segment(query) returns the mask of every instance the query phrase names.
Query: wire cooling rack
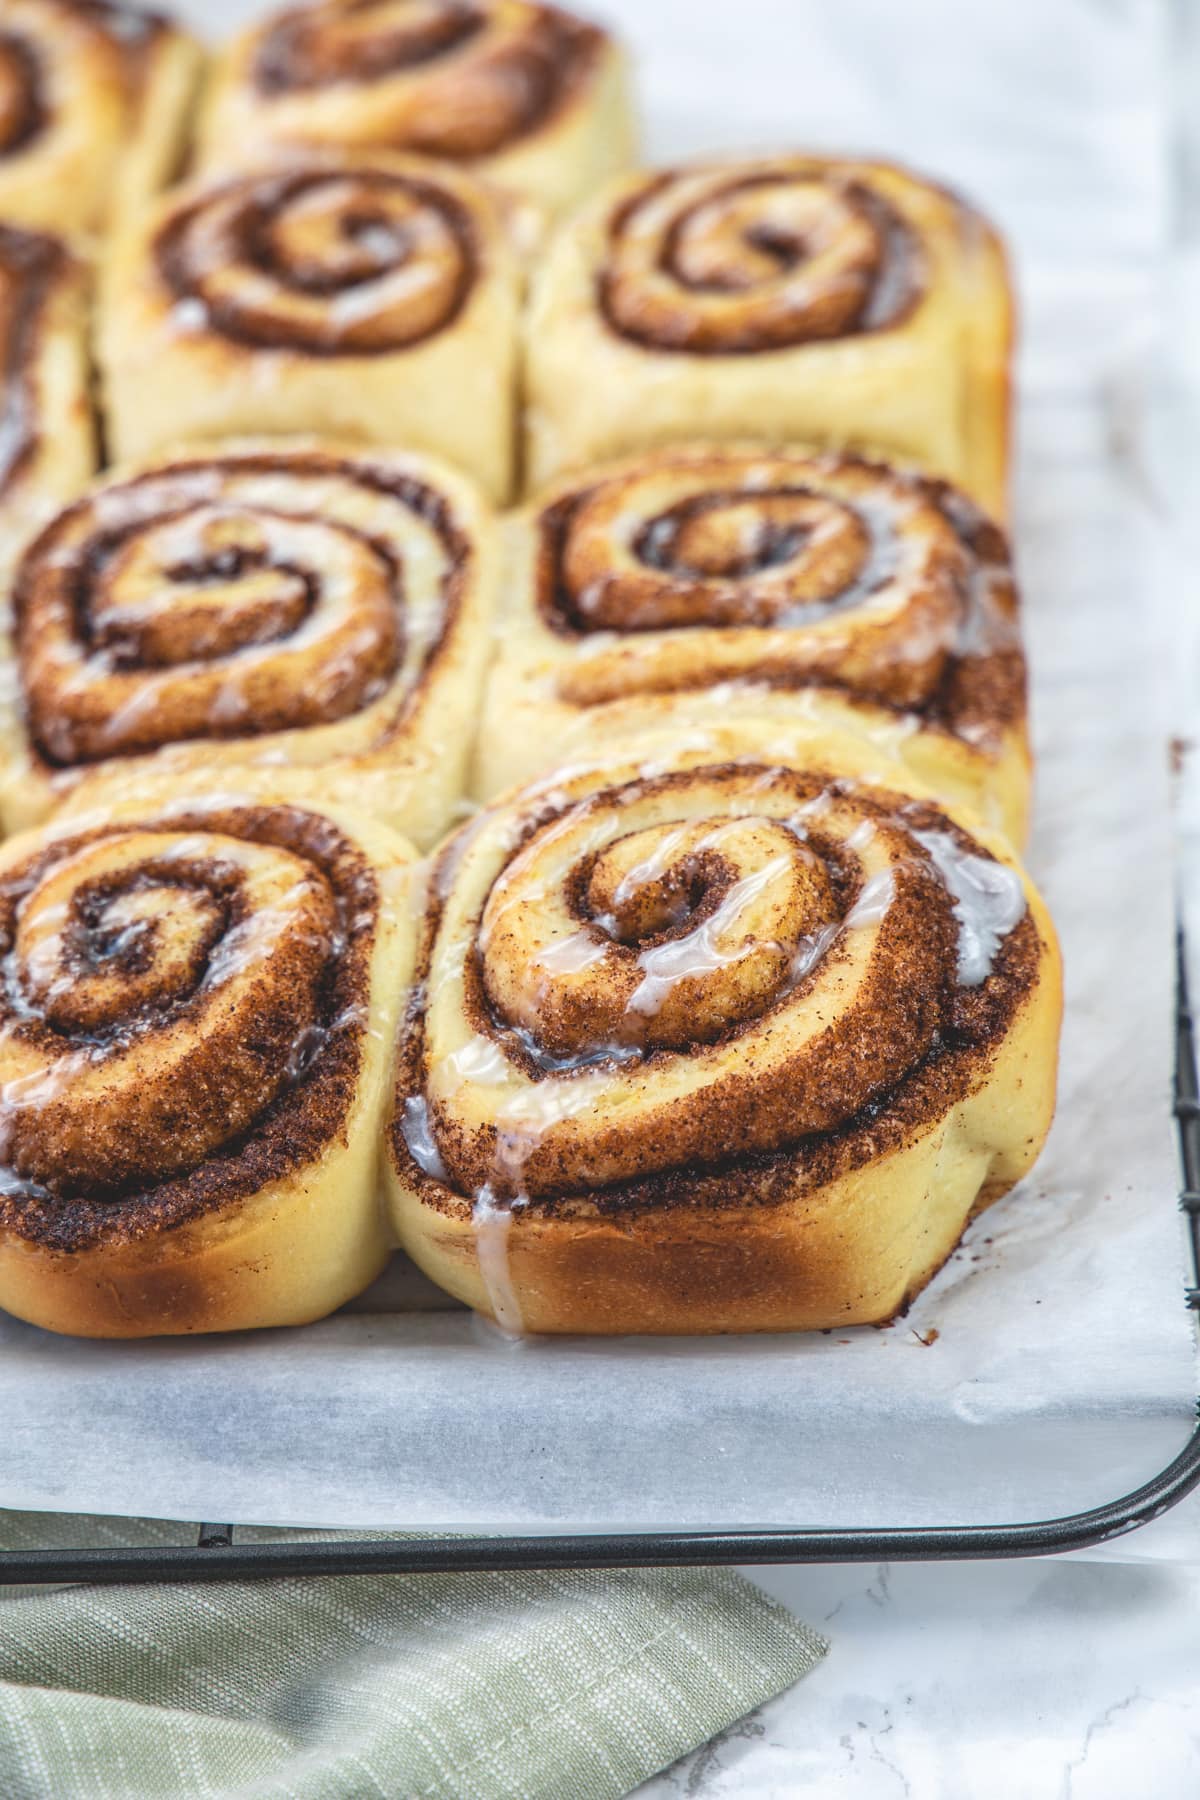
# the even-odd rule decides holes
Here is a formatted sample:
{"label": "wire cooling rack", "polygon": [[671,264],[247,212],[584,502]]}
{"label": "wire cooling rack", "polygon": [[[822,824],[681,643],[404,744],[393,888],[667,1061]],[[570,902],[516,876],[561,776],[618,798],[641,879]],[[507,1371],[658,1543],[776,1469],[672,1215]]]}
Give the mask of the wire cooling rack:
{"label": "wire cooling rack", "polygon": [[[131,1583],[214,1581],[278,1576],[686,1566],[783,1563],[990,1559],[1054,1554],[1087,1547],[1132,1532],[1168,1510],[1200,1484],[1200,1422],[1176,1458],[1138,1489],[1085,1511],[1049,1519],[988,1525],[861,1529],[793,1529],[656,1531],[575,1535],[463,1536],[238,1542],[233,1525],[201,1523],[194,1545],[25,1550],[0,1553],[0,1585],[51,1582]],[[1177,947],[1178,987],[1174,1110],[1178,1128],[1183,1184],[1178,1201],[1186,1220],[1189,1269],[1183,1300],[1200,1314],[1200,1083],[1181,938]]]}

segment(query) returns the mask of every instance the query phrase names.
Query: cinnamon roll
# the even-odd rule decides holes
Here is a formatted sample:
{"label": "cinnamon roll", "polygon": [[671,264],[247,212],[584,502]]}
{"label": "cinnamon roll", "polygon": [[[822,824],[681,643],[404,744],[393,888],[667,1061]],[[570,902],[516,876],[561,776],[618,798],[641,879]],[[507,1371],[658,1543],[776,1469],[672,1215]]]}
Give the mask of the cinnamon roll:
{"label": "cinnamon roll", "polygon": [[387,1233],[377,1197],[377,1159],[395,1015],[413,960],[409,889],[412,854],[391,832],[336,811],[229,796],[128,805],[15,838],[0,851],[0,949],[6,974],[0,993],[0,1307],[51,1330],[84,1336],[131,1337],[301,1323],[324,1315],[370,1283],[388,1254]]}
{"label": "cinnamon roll", "polygon": [[560,231],[535,278],[528,328],[529,468],[534,484],[616,453],[686,439],[753,437],[861,449],[912,462],[957,483],[996,517],[1005,514],[1011,302],[1001,243],[985,220],[948,192],[889,164],[785,154],[753,161],[708,163],[619,180]]}
{"label": "cinnamon roll", "polygon": [[446,455],[501,499],[511,485],[518,283],[515,255],[488,195],[466,175],[420,160],[317,153],[213,184],[175,190],[114,246],[99,337],[111,438],[120,459],[149,456],[182,437],[322,431]]}
{"label": "cinnamon roll", "polygon": [[9,830],[40,820],[63,796],[81,789],[89,802],[106,801],[149,773],[204,789],[231,770],[298,796],[351,803],[427,844],[443,830],[461,790],[482,681],[495,570],[490,517],[469,483],[428,458],[260,440],[193,452],[108,476],[53,520],[23,553],[14,580],[17,700],[0,719],[0,811]]}
{"label": "cinnamon roll", "polygon": [[889,757],[898,758],[941,794],[1023,840],[1029,796],[1024,664],[1013,575],[1003,534],[959,491],[944,483],[842,453],[811,454],[743,444],[667,448],[564,480],[511,520],[498,657],[489,682],[472,786],[485,798],[558,762],[589,755],[645,729],[669,725],[679,734],[739,716],[771,724],[776,754],[791,762],[830,730],[859,732]]}
{"label": "cinnamon roll", "polygon": [[195,43],[163,14],[118,0],[5,0],[0,17],[0,217],[12,223],[69,233],[93,231],[136,210],[171,177],[181,154],[189,104],[200,73],[200,53]]}
{"label": "cinnamon roll", "polygon": [[973,1212],[1000,1196],[1032,1166],[1052,1116],[1062,987],[1056,937],[1043,905],[1002,838],[964,823],[927,796],[818,764],[787,769],[763,754],[754,729],[725,731],[717,758],[673,752],[670,740],[558,774],[489,807],[448,842],[434,868],[414,991],[401,1037],[387,1176],[396,1226],[406,1251],[442,1286],[509,1329],[533,1332],[670,1333],[824,1328],[890,1319],[948,1256]]}
{"label": "cinnamon roll", "polygon": [[0,578],[5,588],[18,547],[56,506],[80,490],[95,468],[96,448],[88,385],[87,324],[88,284],[84,268],[60,240],[49,235],[0,223]]}
{"label": "cinnamon roll", "polygon": [[218,65],[201,129],[201,154],[207,166],[228,166],[256,143],[306,143],[402,149],[468,164],[508,191],[537,203],[543,211],[557,214],[633,161],[634,133],[625,56],[609,34],[561,9],[532,0],[307,0],[250,27],[233,40]]}

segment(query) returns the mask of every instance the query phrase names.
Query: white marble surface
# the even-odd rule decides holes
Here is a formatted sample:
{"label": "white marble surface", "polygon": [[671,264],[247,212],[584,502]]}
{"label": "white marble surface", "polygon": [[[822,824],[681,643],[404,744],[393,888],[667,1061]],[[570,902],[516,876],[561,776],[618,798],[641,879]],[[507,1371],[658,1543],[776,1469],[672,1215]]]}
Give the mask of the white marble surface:
{"label": "white marble surface", "polygon": [[760,1571],[763,1586],[830,1634],[832,1649],[824,1663],[798,1687],[755,1713],[639,1791],[641,1800],[791,1800],[801,1794],[834,1800],[1191,1800],[1200,1787],[1200,1565],[1123,1565],[1059,1560],[992,1565],[912,1565]]}

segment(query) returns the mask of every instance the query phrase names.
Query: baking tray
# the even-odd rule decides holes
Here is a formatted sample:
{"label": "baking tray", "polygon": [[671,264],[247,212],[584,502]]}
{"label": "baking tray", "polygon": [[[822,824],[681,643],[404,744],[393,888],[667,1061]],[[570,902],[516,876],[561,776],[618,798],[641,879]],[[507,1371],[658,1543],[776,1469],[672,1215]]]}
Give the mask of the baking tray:
{"label": "baking tray", "polygon": [[[110,1583],[192,1582],[292,1576],[803,1563],[997,1559],[1059,1554],[1095,1546],[1137,1530],[1162,1515],[1200,1485],[1200,1421],[1176,1457],[1138,1488],[1087,1510],[1051,1518],[995,1524],[849,1529],[820,1525],[783,1529],[653,1531],[501,1536],[290,1538],[286,1541],[238,1542],[233,1525],[201,1523],[194,1545],[34,1549],[0,1553],[0,1584],[87,1582]],[[1182,1176],[1178,1205],[1184,1216],[1189,1267],[1181,1301],[1194,1312],[1200,1312],[1200,1085],[1182,931],[1176,945],[1177,984],[1174,1112]]]}
{"label": "baking tray", "polygon": [[[975,87],[961,88],[962,58],[939,77],[940,61],[917,54],[958,13],[949,0],[931,0],[914,15],[905,14],[906,56],[918,88],[910,105],[889,78],[889,56],[863,59],[867,41],[886,41],[887,9],[859,0],[854,42],[844,44],[825,9],[804,6],[805,21],[838,79],[814,82],[806,123],[814,140],[896,142],[916,163],[951,168],[1003,217],[1020,198],[1022,219],[1038,244],[1060,235],[1071,278],[1070,325],[1036,347],[1041,391],[1053,377],[1052,405],[1059,407],[1058,383],[1084,345],[1118,336],[1110,327],[1139,313],[1138,290],[1124,291],[1147,251],[1141,220],[1150,215],[1158,156],[1153,134],[1112,113],[1117,98],[1130,107],[1146,83],[1148,60],[1133,26],[1096,32],[1091,8],[1074,9],[1063,25],[1063,69],[1036,89],[1039,108],[1022,121],[1021,153],[1014,158],[1009,101],[1021,72],[1019,20],[993,15],[986,57],[981,43],[971,53],[971,67],[997,71]],[[822,1525],[837,1507],[811,1501],[775,1509],[770,1527],[735,1528],[673,1529],[610,1529],[578,1535],[539,1521],[536,1535],[490,1535],[491,1518],[479,1522],[488,1535],[438,1535],[437,1513],[410,1522],[426,1536],[291,1534],[264,1544],[221,1524],[200,1525],[194,1543],[99,1549],[51,1549],[0,1554],[0,1582],[198,1580],[281,1574],[865,1560],[1009,1556],[1056,1553],[1119,1538],[1167,1509],[1200,1481],[1199,1432],[1155,1475],[1103,1506],[1008,1524],[902,1523],[917,1510],[912,1501],[854,1529]],[[743,64],[715,54],[718,10],[668,0],[646,9],[639,0],[606,0],[603,8],[639,38],[656,153],[711,147],[714,116],[728,122],[730,147],[748,133],[756,141],[793,132],[795,98],[789,78],[772,115],[762,88],[772,60],[759,55]],[[1193,1289],[1199,1288],[1200,1126],[1195,1058],[1185,996],[1181,988],[1176,1089]],[[1076,454],[1074,397],[1040,439],[1054,448],[1056,463],[1032,471],[1040,485],[1049,473],[1069,504],[1088,474],[1071,460]],[[782,21],[795,26],[794,0],[755,0],[744,23],[751,38],[769,42]],[[1128,455],[1127,414],[1121,366],[1105,369],[1108,420],[1115,454]],[[1002,1511],[1019,1520],[1027,1490],[1031,1510],[1048,1513],[1055,1502],[1034,1499],[1035,1466],[1009,1458],[1018,1478],[1008,1485]],[[203,1373],[215,1407],[238,1406],[237,1358],[231,1355]],[[1113,304],[1103,314],[1073,265],[1098,245],[1112,255],[1100,296]],[[1169,1228],[1170,1174],[1157,1165],[1145,1199],[1152,1214],[1161,1189],[1162,1225]],[[239,1517],[260,1517],[215,1482],[195,1503],[212,1514],[223,1497]],[[1175,1434],[1185,1434],[1192,1383],[1183,1382],[1173,1412]],[[722,72],[721,113],[704,102],[704,72]],[[1078,544],[1067,563],[1083,586],[1095,571]],[[987,130],[992,90],[1004,92],[1003,132]],[[241,0],[219,0],[210,31],[241,14]],[[1126,1287],[1126,1319],[1145,1312],[1145,1292]],[[189,1494],[185,1470],[169,1516],[186,1516]],[[1098,1161],[1084,1177],[1087,1193],[1111,1177]],[[1028,180],[1030,167],[1059,169],[1058,184]],[[1067,1421],[1047,1419],[1045,1428],[1065,1446]],[[1150,1138],[1167,1151],[1156,1113],[1147,1116]],[[1048,274],[1052,299],[1063,273],[1057,264]],[[402,1505],[385,1525],[402,1527],[407,1516]],[[1017,9],[1027,30],[1034,11],[1028,2]],[[1111,1092],[1112,1067],[1094,1070]],[[792,1529],[793,1512],[818,1522]],[[1153,931],[1169,931],[1166,905]],[[1097,689],[1093,702],[1111,704],[1115,696]],[[867,1444],[884,1443],[878,1420]],[[846,87],[851,73],[862,73],[861,89]],[[1165,1021],[1165,983],[1155,1011]],[[1051,1310],[1054,1289],[1047,1282],[1045,1311]],[[1061,703],[1070,704],[1074,690],[1064,685]],[[1128,1487],[1133,1471],[1129,1472],[1111,1485]],[[141,1506],[167,1514],[147,1497]],[[828,91],[828,117],[819,112]]]}

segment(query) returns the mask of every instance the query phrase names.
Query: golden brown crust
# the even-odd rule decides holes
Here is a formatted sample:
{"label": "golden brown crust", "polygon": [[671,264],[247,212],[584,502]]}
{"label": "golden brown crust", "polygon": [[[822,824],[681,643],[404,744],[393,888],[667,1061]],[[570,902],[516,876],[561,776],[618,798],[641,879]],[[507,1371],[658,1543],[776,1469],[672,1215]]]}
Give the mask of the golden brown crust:
{"label": "golden brown crust", "polygon": [[[981,1193],[994,1198],[1033,1158],[1050,1118],[1058,1002],[1057,952],[1043,908],[995,839],[984,843],[926,800],[830,774],[769,766],[749,755],[730,764],[565,772],[483,814],[447,846],[434,872],[426,936],[400,1057],[390,1147],[393,1204],[404,1247],[451,1290],[534,1331],[762,1329],[886,1315],[860,1309],[849,1283],[892,1309],[947,1252]],[[877,1181],[879,1242],[838,1250],[838,1201]],[[795,1278],[806,1240],[842,1286]],[[720,1292],[722,1219],[732,1284]],[[944,1156],[947,1194],[929,1187]],[[903,1214],[904,1253],[887,1239]],[[1023,1097],[1016,1072],[1038,1058]],[[904,1168],[890,1199],[886,1170]]]}
{"label": "golden brown crust", "polygon": [[[1023,726],[1027,691],[1017,596],[1005,535],[953,486],[846,454],[820,457],[760,447],[696,446],[658,452],[566,485],[533,515],[535,604],[547,627],[578,651],[557,671],[557,696],[582,708],[642,694],[677,693],[736,679],[787,689],[820,684],[912,714],[994,749],[1009,728]],[[617,632],[633,649],[611,645],[588,655],[589,637]]]}
{"label": "golden brown crust", "polygon": [[199,62],[199,51],[165,14],[118,0],[9,0],[0,27],[0,213],[6,220],[68,232],[91,231],[152,191],[171,175]]}
{"label": "golden brown crust", "polygon": [[348,812],[240,792],[182,799],[170,782],[146,782],[120,805],[11,842],[0,856],[0,888],[8,942],[0,1033],[0,1307],[35,1324],[75,1335],[124,1338],[297,1324],[324,1316],[368,1285],[390,1250],[377,1196],[378,1146],[397,1008],[411,973],[411,849],[390,832]]}
{"label": "golden brown crust", "polygon": [[184,785],[221,767],[264,770],[272,782],[292,775],[297,797],[340,797],[426,841],[441,831],[458,793],[480,684],[494,571],[491,518],[468,482],[430,459],[299,442],[287,445],[262,440],[176,454],[137,470],[112,474],[56,517],[21,558],[13,588],[20,716],[8,722],[9,758],[0,795],[12,824],[34,822],[61,796],[83,785],[94,799],[167,764]]}
{"label": "golden brown crust", "polygon": [[442,455],[502,500],[511,484],[520,277],[517,255],[494,194],[459,168],[425,159],[318,147],[285,152],[236,176],[200,178],[172,191],[115,238],[108,260],[98,338],[111,445],[117,461],[145,460],[185,441],[306,434]]}
{"label": "golden brown crust", "polygon": [[0,224],[0,450],[0,500],[27,470],[40,448],[42,431],[36,377],[39,360],[44,355],[50,306],[56,290],[79,279],[79,268],[62,243],[49,235]]}
{"label": "golden brown crust", "polygon": [[[109,483],[62,512],[21,559],[14,587],[17,646],[31,740],[46,768],[62,769],[197,738],[249,738],[332,723],[373,703],[402,666],[405,635],[404,543],[334,520],[321,508],[333,481],[381,498],[428,529],[442,549],[436,626],[427,634],[408,694],[380,726],[385,736],[401,732],[417,686],[444,655],[470,577],[474,548],[446,496],[402,465],[318,451],[284,450],[170,460],[129,479]],[[350,591],[322,640],[313,617],[335,603],[334,584]],[[303,626],[317,642],[297,652],[290,641]],[[274,495],[275,505],[241,499],[243,490]],[[263,650],[278,644],[278,663]]]}
{"label": "golden brown crust", "polygon": [[1002,251],[991,227],[939,186],[888,162],[786,153],[749,159],[704,162],[615,182],[558,235],[535,276],[529,312],[528,471],[533,491],[556,476],[641,447],[753,437],[779,443],[828,445],[885,455],[957,482],[992,514],[1004,515],[1011,301]]}
{"label": "golden brown crust", "polygon": [[[162,280],[177,306],[198,308],[207,329],[232,342],[263,350],[286,350],[319,357],[392,355],[450,328],[460,316],[478,276],[481,251],[478,222],[460,196],[440,182],[400,169],[304,166],[242,176],[208,188],[168,214],[154,240],[153,252]],[[406,285],[384,305],[355,308],[355,291],[403,271]],[[407,280],[418,267],[422,280]]]}
{"label": "golden brown crust", "polygon": [[254,89],[263,100],[302,94],[340,84],[380,85],[398,76],[416,77],[405,107],[398,107],[389,134],[377,140],[390,147],[460,160],[493,155],[547,124],[574,99],[593,72],[605,35],[593,26],[553,6],[488,0],[441,0],[441,4],[412,9],[412,19],[388,0],[330,0],[291,8],[266,23],[256,46],[251,70]]}
{"label": "golden brown crust", "polygon": [[748,168],[716,168],[703,177],[687,167],[664,171],[619,203],[609,220],[607,261],[597,276],[599,305],[612,329],[635,344],[666,353],[741,355],[892,328],[903,322],[920,300],[926,275],[919,238],[901,213],[850,164],[789,158]]}
{"label": "golden brown crust", "polygon": [[7,977],[0,1003],[0,1057],[7,1066],[2,1136],[8,1177],[0,1197],[0,1231],[50,1250],[74,1252],[134,1242],[228,1208],[304,1167],[343,1132],[360,1071],[379,900],[374,873],[360,850],[326,820],[290,807],[180,808],[168,820],[126,821],[56,838],[16,864],[8,858],[0,886],[0,946]]}
{"label": "golden brown crust", "polygon": [[31,20],[41,14],[45,36],[23,36],[20,12],[12,24],[0,30],[0,158],[24,151],[49,124],[52,112],[45,49],[57,22],[80,30],[93,37],[96,48],[111,58],[111,73],[121,86],[128,106],[135,109],[141,97],[155,45],[174,29],[165,14],[118,0],[38,0],[37,9],[28,15]]}

